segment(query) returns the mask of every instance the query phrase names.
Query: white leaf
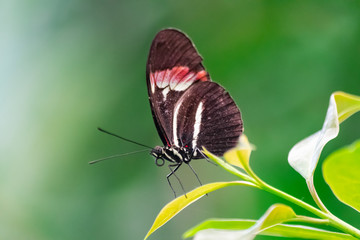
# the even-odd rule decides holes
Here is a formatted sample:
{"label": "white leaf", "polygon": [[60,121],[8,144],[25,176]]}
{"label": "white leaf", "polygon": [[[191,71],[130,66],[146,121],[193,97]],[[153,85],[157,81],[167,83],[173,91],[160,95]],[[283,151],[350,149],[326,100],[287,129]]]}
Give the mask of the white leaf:
{"label": "white leaf", "polygon": [[288,157],[289,164],[308,181],[312,178],[322,150],[326,144],[328,142],[337,136],[339,132],[339,124],[356,112],[360,110],[360,97],[342,92],[336,92],[331,95],[329,105],[324,123],[322,129],[301,141],[296,144],[290,151]]}
{"label": "white leaf", "polygon": [[325,120],[323,126],[321,130],[306,138],[296,144],[290,151],[288,157],[289,164],[307,180],[309,180],[313,175],[315,169],[322,150],[325,144],[337,136],[339,131],[339,123],[336,104],[333,93],[330,98],[330,101]]}

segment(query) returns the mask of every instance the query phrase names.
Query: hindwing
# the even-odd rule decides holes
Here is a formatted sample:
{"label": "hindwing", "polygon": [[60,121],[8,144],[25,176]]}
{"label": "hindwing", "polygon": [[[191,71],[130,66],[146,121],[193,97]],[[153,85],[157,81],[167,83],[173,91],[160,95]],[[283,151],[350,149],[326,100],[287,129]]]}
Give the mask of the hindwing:
{"label": "hindwing", "polygon": [[[175,107],[175,112],[173,118],[173,126],[174,124],[173,135],[176,135],[175,141],[175,145],[185,145],[194,150],[200,150],[204,147],[211,152],[221,157],[224,152],[236,145],[243,130],[243,124],[240,112],[238,108],[233,100],[223,87],[214,82],[197,82],[190,87],[178,101]],[[197,151],[193,158],[202,158]]]}

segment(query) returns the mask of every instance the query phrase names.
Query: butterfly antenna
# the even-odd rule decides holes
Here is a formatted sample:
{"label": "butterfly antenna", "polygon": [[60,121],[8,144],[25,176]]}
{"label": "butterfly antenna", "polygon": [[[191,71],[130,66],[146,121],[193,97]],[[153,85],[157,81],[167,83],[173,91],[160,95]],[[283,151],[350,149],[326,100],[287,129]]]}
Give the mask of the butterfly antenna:
{"label": "butterfly antenna", "polygon": [[148,151],[148,149],[143,149],[141,150],[135,151],[127,153],[114,155],[107,157],[102,158],[100,159],[94,160],[89,162],[89,164],[94,164],[99,162],[102,161],[115,158],[124,156],[133,154],[141,152]]}
{"label": "butterfly antenna", "polygon": [[135,144],[141,146],[151,149],[152,149],[152,147],[142,144],[126,138],[122,137],[118,135],[105,130],[99,127],[98,128],[99,132],[100,131],[116,137],[121,139]]}

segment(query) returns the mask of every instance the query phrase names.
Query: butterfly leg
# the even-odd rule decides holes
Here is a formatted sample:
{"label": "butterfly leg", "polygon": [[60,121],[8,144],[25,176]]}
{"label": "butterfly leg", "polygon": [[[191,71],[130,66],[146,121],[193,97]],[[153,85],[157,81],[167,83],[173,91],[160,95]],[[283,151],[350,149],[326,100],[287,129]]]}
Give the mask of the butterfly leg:
{"label": "butterfly leg", "polygon": [[[189,162],[186,162],[187,164],[193,172],[195,175],[201,187],[203,185],[194,169],[192,167]],[[209,161],[205,155],[197,148],[195,149],[194,149],[191,155],[191,159],[190,157],[191,160],[194,155],[196,151],[199,151],[202,156],[205,156],[205,160],[206,159]],[[208,196],[207,192],[206,195],[207,196]]]}
{"label": "butterfly leg", "polygon": [[[181,165],[181,163],[178,163],[169,165],[168,166],[171,172],[167,175],[167,180],[174,194],[175,198],[176,198],[176,192],[175,192],[169,179],[170,177],[170,176],[174,175],[178,181],[184,193],[185,193],[185,197],[187,198],[186,193],[182,184],[180,180],[175,173]],[[175,167],[173,170],[172,167]]]}
{"label": "butterfly leg", "polygon": [[[197,174],[190,164],[189,162],[185,163],[187,164],[195,175],[201,187],[203,185],[199,178]],[[208,196],[207,192],[206,195],[207,196]]]}
{"label": "butterfly leg", "polygon": [[202,184],[197,174],[190,164],[191,163],[187,163],[187,164],[195,175],[200,185],[202,186]]}

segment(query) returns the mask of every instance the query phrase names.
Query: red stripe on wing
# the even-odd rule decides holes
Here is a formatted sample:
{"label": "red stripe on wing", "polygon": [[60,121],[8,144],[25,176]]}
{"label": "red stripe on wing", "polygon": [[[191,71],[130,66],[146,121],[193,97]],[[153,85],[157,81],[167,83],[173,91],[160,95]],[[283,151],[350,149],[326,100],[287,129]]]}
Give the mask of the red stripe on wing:
{"label": "red stripe on wing", "polygon": [[198,80],[203,81],[209,81],[208,73],[204,70],[197,72],[189,71],[189,68],[184,66],[177,66],[170,69],[163,70],[152,72],[150,74],[150,80],[152,88],[156,86],[161,89],[165,88],[169,86],[173,90],[182,91],[186,89],[194,82]]}

